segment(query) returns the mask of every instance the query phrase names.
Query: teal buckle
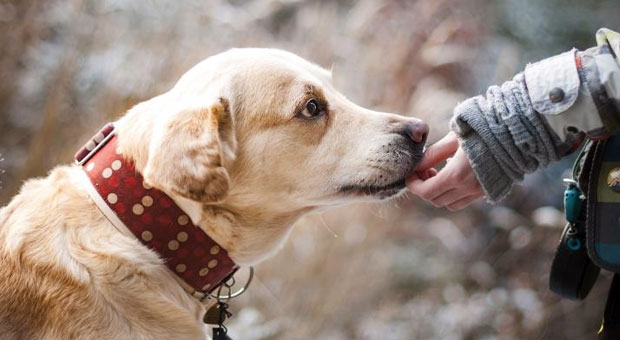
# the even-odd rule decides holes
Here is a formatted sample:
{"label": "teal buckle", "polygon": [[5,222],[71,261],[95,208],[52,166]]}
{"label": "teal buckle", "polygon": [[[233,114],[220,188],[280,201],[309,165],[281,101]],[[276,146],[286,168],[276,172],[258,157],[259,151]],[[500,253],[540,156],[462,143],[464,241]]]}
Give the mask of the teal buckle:
{"label": "teal buckle", "polygon": [[575,224],[580,216],[581,212],[582,202],[582,195],[581,190],[577,187],[577,182],[571,179],[564,179],[564,183],[568,186],[567,187],[564,194],[564,208],[566,220],[571,224]]}

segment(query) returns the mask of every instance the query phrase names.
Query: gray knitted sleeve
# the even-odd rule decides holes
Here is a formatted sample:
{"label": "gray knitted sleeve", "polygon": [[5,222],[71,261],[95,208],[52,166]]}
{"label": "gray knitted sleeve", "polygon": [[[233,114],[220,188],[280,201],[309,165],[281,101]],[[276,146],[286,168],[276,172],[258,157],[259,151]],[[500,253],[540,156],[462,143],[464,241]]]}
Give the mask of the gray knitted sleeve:
{"label": "gray knitted sleeve", "polygon": [[497,203],[509,194],[514,183],[522,180],[525,173],[530,173],[560,159],[563,151],[563,143],[547,124],[543,117],[532,108],[522,72],[501,86],[492,86],[487,91],[486,96],[478,96],[469,99],[456,106],[450,128],[455,132],[490,203]]}

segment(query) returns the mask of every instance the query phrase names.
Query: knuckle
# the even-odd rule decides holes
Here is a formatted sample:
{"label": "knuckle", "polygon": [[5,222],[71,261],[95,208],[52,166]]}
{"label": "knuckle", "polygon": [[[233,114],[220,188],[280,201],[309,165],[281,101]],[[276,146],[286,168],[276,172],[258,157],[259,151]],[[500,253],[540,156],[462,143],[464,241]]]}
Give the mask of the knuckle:
{"label": "knuckle", "polygon": [[418,196],[423,197],[423,195],[422,191],[416,183],[411,183],[407,186],[409,190],[409,191]]}
{"label": "knuckle", "polygon": [[430,201],[433,198],[432,191],[431,191],[427,189],[424,189],[419,191],[419,195],[423,198]]}
{"label": "knuckle", "polygon": [[440,202],[435,201],[429,201],[434,207],[439,208],[443,206],[439,203]]}
{"label": "knuckle", "polygon": [[447,199],[443,198],[445,199],[442,199],[436,200],[436,202],[440,207],[444,207],[450,204],[451,203],[447,201]]}
{"label": "knuckle", "polygon": [[450,211],[455,212],[460,210],[464,208],[465,207],[461,204],[454,204],[456,205],[451,205],[450,207]]}

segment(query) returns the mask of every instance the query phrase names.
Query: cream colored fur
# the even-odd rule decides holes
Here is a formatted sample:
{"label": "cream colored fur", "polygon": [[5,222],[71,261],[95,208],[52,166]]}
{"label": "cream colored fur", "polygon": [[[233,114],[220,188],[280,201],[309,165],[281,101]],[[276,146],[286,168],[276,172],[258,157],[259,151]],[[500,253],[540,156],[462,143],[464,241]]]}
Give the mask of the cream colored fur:
{"label": "cream colored fur", "polygon": [[[373,200],[392,196],[402,191],[401,183],[419,158],[421,150],[413,148],[397,130],[417,121],[391,114],[370,111],[352,103],[334,89],[329,72],[290,53],[266,49],[234,49],[207,59],[188,71],[170,91],[136,106],[116,123],[121,154],[133,161],[149,183],[170,195],[206,233],[227,250],[235,262],[243,266],[255,264],[277,252],[299,216],[327,207],[359,200]],[[86,193],[80,167],[59,165],[46,178],[29,180],[8,205],[0,210],[0,339],[204,339],[208,336],[201,320],[205,307],[183,289],[158,256],[133,237],[122,234],[109,223]],[[301,119],[306,103],[314,98],[325,105],[325,114],[315,119]]]}

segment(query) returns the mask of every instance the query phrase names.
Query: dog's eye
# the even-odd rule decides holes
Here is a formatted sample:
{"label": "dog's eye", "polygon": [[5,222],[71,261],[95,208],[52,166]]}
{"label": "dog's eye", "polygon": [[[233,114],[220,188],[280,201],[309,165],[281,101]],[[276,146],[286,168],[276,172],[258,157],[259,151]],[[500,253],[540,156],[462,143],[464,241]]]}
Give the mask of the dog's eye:
{"label": "dog's eye", "polygon": [[305,107],[302,111],[301,114],[302,118],[311,119],[317,118],[317,117],[321,116],[324,111],[321,107],[319,103],[316,99],[312,99],[307,102]]}

